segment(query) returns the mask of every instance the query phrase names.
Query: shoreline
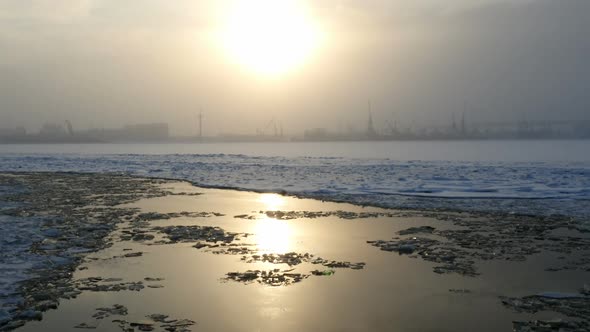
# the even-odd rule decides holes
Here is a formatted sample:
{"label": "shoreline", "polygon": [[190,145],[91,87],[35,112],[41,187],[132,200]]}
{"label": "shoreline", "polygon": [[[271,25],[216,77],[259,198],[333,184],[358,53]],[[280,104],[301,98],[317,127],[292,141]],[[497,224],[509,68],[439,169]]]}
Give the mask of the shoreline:
{"label": "shoreline", "polygon": [[[288,192],[284,190],[272,190],[252,189],[239,187],[218,185],[211,185],[203,184],[186,179],[170,177],[144,175],[140,175],[127,172],[89,172],[67,171],[4,171],[0,170],[0,175],[5,174],[11,174],[15,175],[24,174],[53,174],[76,175],[107,175],[122,176],[139,179],[149,179],[190,184],[196,188],[223,190],[261,194],[274,194],[301,199],[308,199],[329,202],[355,205],[361,207],[370,207],[388,210],[412,213],[423,216],[431,216],[438,213],[449,214],[467,214],[472,216],[502,218],[510,217],[540,219],[565,220],[577,223],[583,223],[588,219],[580,216],[574,216],[559,214],[536,214],[528,213],[473,210],[446,208],[430,208],[426,207],[421,209],[406,207],[393,207],[388,205],[371,202],[362,203],[344,199],[338,199],[334,197],[302,193],[298,193]],[[475,198],[455,197],[457,198],[445,197],[415,196],[408,195],[399,195],[417,199],[474,200],[504,200],[507,198],[497,198],[487,197]],[[512,200],[532,201],[559,200],[559,198],[509,198]],[[580,232],[590,232],[590,223],[587,227],[580,227]]]}
{"label": "shoreline", "polygon": [[[189,181],[197,186],[264,192],[286,192],[303,197],[409,210],[508,212],[531,215],[564,215],[584,219],[590,218],[590,208],[583,203],[590,194],[587,189],[590,184],[590,164],[542,163],[435,162],[352,159],[268,157],[250,157],[242,155],[211,154],[195,155],[178,154],[174,155],[145,154],[117,155],[105,155],[99,154],[32,154],[6,155],[0,163],[0,168],[9,171],[60,171],[64,169],[88,173],[122,172],[142,177],[167,178]],[[118,150],[109,146],[105,152]]]}
{"label": "shoreline", "polygon": [[[44,172],[40,173],[0,172],[0,183],[16,185],[21,180],[20,186],[28,186],[30,191],[16,192],[8,201],[23,201],[29,205],[0,209],[0,214],[16,218],[42,217],[39,230],[43,239],[31,242],[31,253],[47,257],[53,263],[29,271],[35,278],[22,281],[20,291],[23,302],[16,301],[12,307],[1,306],[5,313],[0,316],[0,331],[21,327],[28,321],[41,319],[45,311],[55,309],[64,301],[71,301],[89,292],[119,292],[161,286],[150,281],[116,281],[112,284],[104,284],[104,277],[97,279],[75,277],[86,271],[79,268],[94,264],[87,258],[127,243],[133,244],[134,251],[122,251],[108,260],[148,259],[139,248],[174,247],[183,243],[191,244],[199,252],[217,251],[216,257],[234,256],[234,244],[238,254],[253,259],[252,264],[260,264],[257,257],[260,247],[250,247],[248,233],[258,236],[261,229],[248,232],[254,222],[287,223],[296,230],[302,221],[352,223],[350,227],[401,227],[389,236],[380,231],[355,244],[369,253],[367,259],[376,255],[386,260],[394,257],[409,266],[430,266],[430,274],[457,278],[459,284],[470,279],[478,280],[487,273],[484,262],[503,264],[520,264],[545,253],[577,253],[579,265],[554,265],[566,261],[552,258],[543,263],[548,273],[575,273],[584,279],[590,269],[590,237],[584,233],[578,222],[567,218],[459,213],[450,212],[393,210],[342,203],[322,202],[294,196],[269,195],[289,202],[330,207],[319,210],[267,208],[233,215],[217,211],[195,211],[174,209],[149,212],[166,206],[153,205],[157,201],[179,204],[188,200],[205,198],[214,194],[225,200],[225,196],[256,197],[265,196],[251,191],[233,191],[196,187],[186,180],[149,178],[103,173]],[[318,272],[285,272],[269,281],[280,287],[309,282],[305,280],[344,269],[364,275],[366,262],[353,260],[340,254],[324,259],[302,252],[287,257],[280,253],[269,252],[276,262],[270,264],[304,265]],[[518,300],[508,293],[499,303],[518,312],[531,307],[562,312],[542,300],[573,301],[570,297],[560,298],[564,293]],[[570,309],[569,313],[587,323],[571,329],[571,332],[588,325],[588,317],[574,310],[579,301],[589,301],[582,283],[565,287],[569,293],[583,287],[575,301],[564,306]],[[265,284],[269,279],[264,273],[227,274],[228,281]],[[462,287],[450,289],[448,293],[470,295],[474,291]],[[188,226],[164,226],[175,220],[183,220]],[[184,193],[165,188],[171,183],[184,188]],[[517,326],[529,328],[536,325],[530,321]],[[48,283],[56,286],[54,291],[46,292]],[[348,278],[346,272],[337,272],[334,280],[342,275]],[[228,209],[212,200],[217,209]],[[228,245],[220,248],[214,245],[219,241]],[[534,302],[526,307],[520,306],[528,301]],[[570,325],[556,324],[558,329]],[[207,229],[199,220],[206,220]],[[229,233],[225,227],[235,228]],[[369,272],[374,264],[368,263]],[[324,248],[329,253],[335,249]]]}

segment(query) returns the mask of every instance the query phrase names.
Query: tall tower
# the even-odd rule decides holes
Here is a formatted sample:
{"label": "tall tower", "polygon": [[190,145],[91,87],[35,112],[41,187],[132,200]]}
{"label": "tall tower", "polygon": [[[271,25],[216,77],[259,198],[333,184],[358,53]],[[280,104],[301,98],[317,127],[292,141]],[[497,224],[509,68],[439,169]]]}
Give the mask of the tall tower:
{"label": "tall tower", "polygon": [[202,109],[199,113],[198,118],[198,122],[199,128],[198,135],[199,139],[202,139],[202,122],[203,118]]}
{"label": "tall tower", "polygon": [[68,136],[74,136],[73,126],[72,125],[70,121],[68,120],[65,121],[65,122],[68,134],[70,135]]}
{"label": "tall tower", "polygon": [[465,112],[462,113],[461,124],[461,134],[464,135],[466,134],[466,130],[465,117]]}
{"label": "tall tower", "polygon": [[371,108],[371,103],[369,100],[368,105],[368,119],[367,134],[369,137],[373,137],[376,136],[376,133],[373,122]]}

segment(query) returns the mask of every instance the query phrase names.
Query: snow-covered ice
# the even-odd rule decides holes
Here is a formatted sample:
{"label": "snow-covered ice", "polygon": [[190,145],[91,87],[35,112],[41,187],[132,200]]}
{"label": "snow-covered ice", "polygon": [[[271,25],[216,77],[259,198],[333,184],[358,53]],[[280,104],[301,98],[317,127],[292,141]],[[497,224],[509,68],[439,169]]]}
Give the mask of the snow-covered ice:
{"label": "snow-covered ice", "polygon": [[6,316],[6,312],[17,305],[22,299],[17,293],[18,283],[30,278],[29,269],[45,263],[48,258],[28,252],[33,242],[44,240],[40,229],[41,221],[36,218],[22,218],[0,215],[0,319],[1,322],[2,316]]}
{"label": "snow-covered ice", "polygon": [[[0,153],[0,172],[9,171],[122,172],[139,176],[169,178],[185,180],[201,186],[296,194],[300,196],[396,208],[437,209],[453,209],[471,211],[509,212],[544,215],[559,214],[586,219],[590,216],[590,162],[584,161],[566,163],[553,161],[548,162],[432,161],[405,161],[390,159],[338,157],[279,157],[232,154],[147,154]],[[41,229],[42,220],[32,218],[19,218],[0,215],[0,322],[8,317],[8,311],[21,299],[15,293],[18,282],[32,277],[27,271],[33,266],[46,263],[47,257],[43,258],[27,251],[32,242],[56,235]],[[4,186],[0,186],[0,196],[24,189]],[[0,200],[0,209],[11,208],[9,204]]]}
{"label": "snow-covered ice", "polygon": [[284,192],[309,197],[398,208],[450,209],[484,211],[496,211],[544,215],[551,214],[562,214],[577,217],[590,217],[590,162],[488,162],[432,161],[401,161],[390,159],[361,159],[337,157],[276,157],[221,154],[184,154],[164,155],[142,154],[29,154],[5,153],[0,160],[0,171],[65,171],[88,172],[123,172],[140,176],[162,177],[186,180],[201,186],[273,192]]}
{"label": "snow-covered ice", "polygon": [[[35,217],[18,217],[0,214],[0,325],[5,321],[10,320],[12,309],[16,308],[23,300],[18,291],[19,283],[34,277],[32,270],[54,266],[64,259],[60,257],[35,254],[30,251],[31,245],[52,236],[52,229],[42,229],[43,219]],[[0,206],[0,211],[16,207],[20,203],[8,202],[2,202],[1,197],[4,195],[22,192],[25,188],[10,186],[0,186]]]}

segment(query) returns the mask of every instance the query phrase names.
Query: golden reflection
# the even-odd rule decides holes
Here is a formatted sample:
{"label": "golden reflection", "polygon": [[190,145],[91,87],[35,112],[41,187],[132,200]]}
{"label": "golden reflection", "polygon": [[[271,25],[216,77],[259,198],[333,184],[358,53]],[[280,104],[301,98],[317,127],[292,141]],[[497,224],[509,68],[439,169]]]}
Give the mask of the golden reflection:
{"label": "golden reflection", "polygon": [[254,232],[256,235],[258,249],[263,252],[270,253],[285,253],[291,251],[291,244],[292,230],[287,221],[265,218],[257,221]]}
{"label": "golden reflection", "polygon": [[275,194],[262,194],[260,197],[259,201],[263,203],[265,205],[264,209],[267,211],[276,211],[280,209],[284,204],[285,206],[285,199],[281,195]]}

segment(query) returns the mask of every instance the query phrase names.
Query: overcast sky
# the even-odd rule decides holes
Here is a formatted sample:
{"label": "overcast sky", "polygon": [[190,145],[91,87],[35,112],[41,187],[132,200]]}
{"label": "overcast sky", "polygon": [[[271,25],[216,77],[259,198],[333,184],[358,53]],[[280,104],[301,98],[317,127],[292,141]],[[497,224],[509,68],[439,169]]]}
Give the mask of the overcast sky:
{"label": "overcast sky", "polygon": [[395,117],[401,123],[440,124],[450,121],[451,114],[466,111],[468,121],[536,119],[590,119],[590,0],[321,0],[304,2],[309,17],[322,31],[321,43],[305,62],[294,70],[272,78],[262,77],[232,61],[219,47],[218,30],[226,18],[234,0],[0,0],[0,128],[21,125],[35,131],[42,123],[70,120],[76,128],[120,126],[127,123],[168,122],[177,134],[190,134],[196,131],[196,113],[203,108],[206,133],[212,135],[224,132],[253,133],[274,117],[282,122],[287,133],[296,133],[308,127],[336,128],[350,124],[360,126],[366,121],[367,100],[371,99],[376,123]]}

